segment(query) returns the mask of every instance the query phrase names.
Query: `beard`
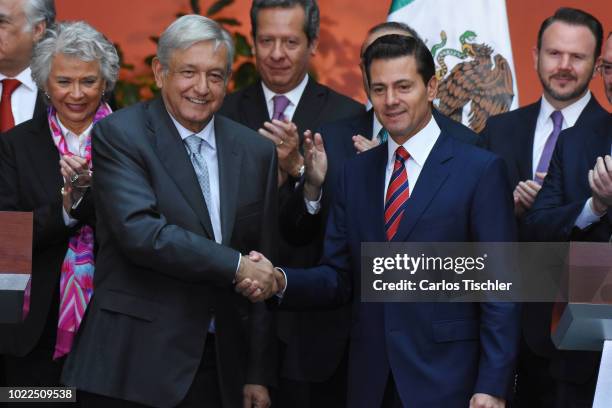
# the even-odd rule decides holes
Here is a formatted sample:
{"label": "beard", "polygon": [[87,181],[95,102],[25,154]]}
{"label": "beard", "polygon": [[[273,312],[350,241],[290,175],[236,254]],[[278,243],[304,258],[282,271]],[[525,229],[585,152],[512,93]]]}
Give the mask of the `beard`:
{"label": "beard", "polygon": [[551,84],[553,79],[564,79],[577,80],[580,79],[570,72],[561,71],[549,76],[548,78],[544,77],[541,71],[540,61],[538,61],[537,71],[538,77],[545,92],[553,98],[553,99],[564,102],[570,101],[579,98],[587,90],[595,68],[595,61],[593,61],[592,69],[588,71],[591,73],[583,78],[582,82],[577,82],[574,88],[560,91],[553,88]]}
{"label": "beard", "polygon": [[559,78],[577,80],[576,76],[569,74],[558,73],[551,76],[547,79],[542,77],[538,71],[538,76],[544,89],[550,96],[556,100],[565,102],[576,99],[583,95],[588,88],[590,82],[591,76],[586,77],[582,82],[578,82],[574,88],[562,91],[558,91],[551,86],[552,79]]}

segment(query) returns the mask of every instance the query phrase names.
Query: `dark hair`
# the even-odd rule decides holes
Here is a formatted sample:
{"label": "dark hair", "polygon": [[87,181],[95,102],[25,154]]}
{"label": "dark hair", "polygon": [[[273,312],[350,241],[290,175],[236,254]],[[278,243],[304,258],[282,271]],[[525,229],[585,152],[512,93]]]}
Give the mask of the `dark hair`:
{"label": "dark hair", "polygon": [[256,38],[257,28],[257,21],[258,13],[261,9],[274,8],[290,8],[299,5],[303,8],[305,13],[304,32],[308,40],[308,44],[311,44],[313,40],[317,38],[319,34],[320,15],[318,6],[316,0],[253,0],[252,6],[250,11],[250,15],[252,28],[252,35],[254,39]]}
{"label": "dark hair", "polygon": [[538,34],[537,46],[539,51],[541,49],[543,32],[555,22],[562,22],[571,25],[585,26],[591,31],[596,40],[595,53],[594,58],[597,58],[601,52],[603,37],[603,28],[600,22],[595,17],[588,13],[578,9],[564,7],[557,10],[554,15],[547,18],[541,25]]}
{"label": "dark hair", "polygon": [[417,32],[411,27],[404,23],[400,22],[391,21],[389,22],[385,22],[378,24],[371,28],[369,30],[367,34],[368,36],[377,32],[389,30],[397,30],[404,31],[408,33],[413,37],[418,38],[416,39],[421,39]]}
{"label": "dark hair", "polygon": [[370,72],[371,63],[375,60],[387,60],[407,56],[412,56],[416,59],[417,71],[423,80],[426,86],[435,73],[435,64],[431,53],[423,41],[418,38],[395,34],[390,34],[381,37],[374,41],[366,50],[364,54],[364,64],[368,83],[371,83]]}

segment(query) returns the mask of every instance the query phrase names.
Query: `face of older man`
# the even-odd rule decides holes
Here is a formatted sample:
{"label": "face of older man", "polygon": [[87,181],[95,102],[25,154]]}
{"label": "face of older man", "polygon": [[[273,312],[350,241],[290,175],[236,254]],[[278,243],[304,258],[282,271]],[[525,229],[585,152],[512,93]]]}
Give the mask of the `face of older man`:
{"label": "face of older man", "polygon": [[256,67],[265,85],[276,93],[286,93],[297,87],[303,79],[307,72],[311,56],[315,53],[318,41],[314,38],[310,45],[304,31],[305,11],[299,4],[289,8],[274,7],[260,10],[257,17],[257,29],[254,48],[256,60]]}
{"label": "face of older man", "polygon": [[184,127],[196,133],[202,130],[221,106],[226,92],[227,62],[227,50],[224,45],[220,45],[215,49],[215,41],[201,41],[184,50],[179,49],[172,52],[167,73],[163,68],[158,60],[154,60],[153,67],[157,84],[161,89],[165,105],[170,114]]}
{"label": "face of older man", "polygon": [[67,56],[63,54],[58,54],[53,57],[50,72],[45,89],[50,99],[51,104],[56,110],[61,123],[76,134],[81,134],[92,122],[96,111],[100,103],[105,86],[105,82],[100,73],[100,66],[98,61],[83,61],[75,57]]}
{"label": "face of older man", "polygon": [[36,42],[42,37],[45,29],[45,23],[42,22],[37,24],[29,30],[26,30],[27,22],[24,10],[24,5],[27,0],[0,0],[0,72],[8,76],[15,76],[25,69],[29,64],[33,47]]}
{"label": "face of older man", "polygon": [[604,82],[605,90],[608,100],[612,105],[612,36],[609,36],[605,44],[600,61],[600,68]]}
{"label": "face of older man", "polygon": [[549,26],[542,35],[541,48],[534,50],[535,65],[547,99],[555,108],[560,109],[571,104],[583,96],[587,89],[590,81],[594,75],[596,38],[586,26],[572,25],[557,21]]}

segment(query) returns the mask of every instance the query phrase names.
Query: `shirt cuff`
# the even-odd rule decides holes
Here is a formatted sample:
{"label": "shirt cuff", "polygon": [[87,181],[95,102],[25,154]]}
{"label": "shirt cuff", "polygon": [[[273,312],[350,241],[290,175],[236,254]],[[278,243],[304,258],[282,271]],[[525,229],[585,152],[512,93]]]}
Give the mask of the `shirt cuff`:
{"label": "shirt cuff", "polygon": [[238,254],[238,258],[236,267],[235,272],[234,279],[232,283],[233,284],[235,284],[237,281],[237,274],[239,270],[240,266],[240,264],[242,256],[239,252]]}
{"label": "shirt cuff", "polygon": [[586,202],[581,212],[577,218],[575,222],[575,226],[581,229],[584,229],[594,223],[599,221],[604,214],[600,216],[595,213],[592,207],[592,198],[589,198]]}
{"label": "shirt cuff", "polygon": [[66,211],[64,207],[62,205],[62,214],[64,222],[64,223],[67,227],[71,227],[75,226],[78,222],[79,221],[71,217],[70,216]]}
{"label": "shirt cuff", "polygon": [[315,215],[319,213],[321,208],[321,203],[320,203],[322,196],[322,190],[321,188],[319,195],[319,196],[316,201],[311,201],[305,198],[304,199],[304,200],[308,214]]}
{"label": "shirt cuff", "polygon": [[285,282],[285,286],[282,291],[277,292],[275,295],[279,300],[279,301],[282,300],[286,290],[288,286],[287,276],[285,272],[282,268],[278,267],[275,267],[275,269],[279,271],[283,274]]}

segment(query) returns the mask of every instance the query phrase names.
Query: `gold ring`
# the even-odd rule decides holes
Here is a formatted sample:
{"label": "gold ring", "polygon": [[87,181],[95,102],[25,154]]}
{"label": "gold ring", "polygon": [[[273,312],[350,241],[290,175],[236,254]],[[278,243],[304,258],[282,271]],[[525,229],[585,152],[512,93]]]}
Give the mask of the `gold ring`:
{"label": "gold ring", "polygon": [[281,139],[279,143],[278,142],[277,146],[280,146],[284,144],[284,140]]}

